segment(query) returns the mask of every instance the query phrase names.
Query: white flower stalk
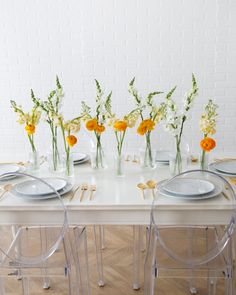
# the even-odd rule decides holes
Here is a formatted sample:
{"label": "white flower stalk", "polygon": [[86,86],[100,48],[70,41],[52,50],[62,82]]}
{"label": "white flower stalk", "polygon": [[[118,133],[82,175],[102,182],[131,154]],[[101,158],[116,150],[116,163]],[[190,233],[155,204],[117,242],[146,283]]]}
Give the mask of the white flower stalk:
{"label": "white flower stalk", "polygon": [[216,111],[218,107],[218,105],[213,103],[212,99],[211,101],[210,99],[205,107],[204,111],[201,116],[199,123],[200,130],[203,132],[204,136],[212,135],[216,133],[216,119],[218,115]]}

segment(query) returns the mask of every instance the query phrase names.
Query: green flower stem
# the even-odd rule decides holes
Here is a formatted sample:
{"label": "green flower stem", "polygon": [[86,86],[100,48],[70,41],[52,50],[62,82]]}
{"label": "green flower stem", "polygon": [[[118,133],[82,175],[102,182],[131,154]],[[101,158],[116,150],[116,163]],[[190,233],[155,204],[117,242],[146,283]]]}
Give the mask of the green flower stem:
{"label": "green flower stem", "polygon": [[148,131],[145,135],[146,139],[146,143],[144,163],[145,167],[151,166],[150,167],[153,165],[153,158],[151,144],[151,131]]}
{"label": "green flower stem", "polygon": [[70,174],[70,148],[71,147],[67,146],[65,135],[65,132],[62,121],[60,121],[60,125],[63,137],[64,147],[66,155],[66,172],[69,177]]}
{"label": "green flower stem", "polygon": [[96,164],[95,168],[98,169],[100,165],[103,169],[104,164],[103,166],[103,151],[101,143],[101,134],[100,134],[95,131],[96,141],[96,158],[95,160]]}
{"label": "green flower stem", "polygon": [[205,168],[205,161],[206,153],[203,149],[202,152],[200,160],[201,168],[203,171]]}
{"label": "green flower stem", "polygon": [[33,135],[29,135],[28,133],[28,137],[32,150],[32,152],[35,153],[36,151],[36,149],[34,143],[34,139]]}

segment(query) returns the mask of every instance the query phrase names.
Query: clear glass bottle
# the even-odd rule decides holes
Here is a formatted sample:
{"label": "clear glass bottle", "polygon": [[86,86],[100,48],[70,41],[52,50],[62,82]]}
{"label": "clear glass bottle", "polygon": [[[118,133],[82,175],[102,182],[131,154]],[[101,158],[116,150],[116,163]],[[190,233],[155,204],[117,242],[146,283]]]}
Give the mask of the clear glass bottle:
{"label": "clear glass bottle", "polygon": [[37,151],[31,151],[29,154],[29,159],[28,163],[29,161],[28,169],[29,173],[33,173],[39,171],[40,167],[40,159],[39,155]]}
{"label": "clear glass bottle", "polygon": [[116,176],[121,177],[123,177],[125,175],[124,172],[124,165],[125,159],[124,161],[124,156],[122,153],[121,155],[117,154],[114,157],[114,163]]}

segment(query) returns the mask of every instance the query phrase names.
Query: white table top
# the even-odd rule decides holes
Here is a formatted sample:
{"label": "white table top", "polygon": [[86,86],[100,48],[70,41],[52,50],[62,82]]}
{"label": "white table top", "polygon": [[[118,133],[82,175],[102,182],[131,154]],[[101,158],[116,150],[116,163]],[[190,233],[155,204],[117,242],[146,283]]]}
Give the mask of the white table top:
{"label": "white table top", "polygon": [[[67,195],[63,199],[69,213],[69,222],[72,224],[149,224],[150,212],[152,201],[152,196],[151,191],[146,191],[146,198],[143,200],[141,193],[136,187],[137,183],[146,181],[152,179],[159,181],[170,177],[168,165],[158,165],[156,169],[151,171],[145,171],[140,168],[138,163],[126,163],[126,173],[125,177],[116,177],[113,170],[96,171],[91,169],[88,163],[81,165],[75,167],[75,174],[74,183],[77,185],[85,182],[89,184],[96,184],[97,190],[94,194],[93,200],[89,201],[89,193],[86,192],[82,202],[79,201],[79,192],[71,202]],[[233,204],[222,196],[211,199],[200,201],[195,201],[177,200],[162,196],[157,196],[157,201],[159,216],[159,223],[164,224],[225,224],[232,212]],[[5,197],[0,201],[0,224],[14,223],[18,224],[23,223],[42,224],[42,222],[55,224],[61,209],[56,199],[41,201],[27,201],[7,193]],[[193,165],[190,169],[196,169],[199,167]],[[42,171],[41,175],[45,176],[45,171]],[[18,178],[17,181],[23,181]],[[14,179],[13,183],[17,183]]]}

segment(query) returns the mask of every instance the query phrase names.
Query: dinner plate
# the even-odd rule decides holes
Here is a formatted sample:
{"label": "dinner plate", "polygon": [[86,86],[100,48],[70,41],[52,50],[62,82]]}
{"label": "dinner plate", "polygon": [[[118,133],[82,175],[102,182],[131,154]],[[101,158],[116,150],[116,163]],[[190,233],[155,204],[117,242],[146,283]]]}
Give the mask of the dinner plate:
{"label": "dinner plate", "polygon": [[13,164],[0,164],[0,175],[7,173],[14,173],[19,171],[20,169],[21,168],[17,165]]}
{"label": "dinner plate", "polygon": [[[9,180],[20,176],[16,174],[8,174],[10,175],[6,176],[5,177],[0,179],[0,181],[4,181]],[[16,170],[17,173],[21,173],[25,172],[26,168],[23,166],[14,165],[17,166],[19,168],[17,172]],[[10,171],[12,172],[8,172],[11,173],[16,173],[14,172]]]}
{"label": "dinner plate", "polygon": [[218,184],[214,184],[215,187],[214,190],[209,193],[201,195],[183,195],[179,195],[172,193],[170,193],[163,189],[164,188],[160,185],[161,183],[160,181],[158,188],[158,192],[162,195],[170,198],[184,200],[190,200],[188,201],[197,200],[203,200],[213,198],[218,196],[222,193],[223,187],[222,189],[222,185]]}
{"label": "dinner plate", "polygon": [[[58,196],[57,195],[52,193],[53,194],[41,195],[27,195],[21,194],[16,192],[15,187],[16,186],[14,186],[11,191],[11,192],[14,196],[28,200],[35,201],[41,200],[45,200],[49,199],[58,198]],[[71,183],[67,183],[65,187],[59,191],[57,192],[62,196],[66,194],[72,190],[73,186]]]}
{"label": "dinner plate", "polygon": [[84,153],[74,152],[72,153],[73,161],[76,162],[81,161],[85,159],[87,156],[88,158],[88,155]]}
{"label": "dinner plate", "polygon": [[208,168],[209,170],[218,174],[225,177],[236,177],[236,174],[226,173],[220,171],[216,168],[218,163],[211,163]]}
{"label": "dinner plate", "polygon": [[230,161],[224,161],[216,163],[215,164],[215,169],[216,169],[221,172],[229,174],[236,174],[236,161],[232,161],[234,160]]}
{"label": "dinner plate", "polygon": [[213,183],[205,180],[192,178],[193,179],[188,178],[184,179],[185,178],[176,178],[166,183],[166,185],[162,188],[169,193],[174,194],[188,196],[203,195],[209,193],[213,191],[215,187]]}
{"label": "dinner plate", "polygon": [[170,156],[170,152],[168,151],[157,151],[156,154],[156,159],[155,157],[156,162],[161,162],[168,163],[169,161]]}
{"label": "dinner plate", "polygon": [[[46,195],[51,194],[53,193],[49,186],[45,184],[39,180],[29,180],[22,182],[15,185],[15,189],[17,193],[24,195]],[[43,180],[45,181],[53,187],[56,191],[60,191],[61,190],[65,187],[67,183],[65,179],[59,178],[44,178]]]}

